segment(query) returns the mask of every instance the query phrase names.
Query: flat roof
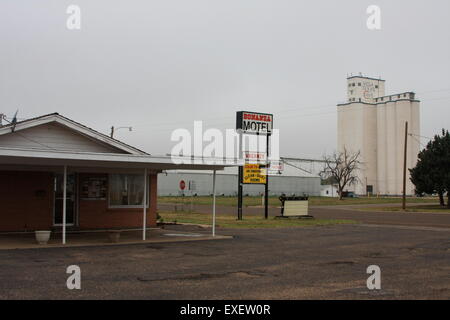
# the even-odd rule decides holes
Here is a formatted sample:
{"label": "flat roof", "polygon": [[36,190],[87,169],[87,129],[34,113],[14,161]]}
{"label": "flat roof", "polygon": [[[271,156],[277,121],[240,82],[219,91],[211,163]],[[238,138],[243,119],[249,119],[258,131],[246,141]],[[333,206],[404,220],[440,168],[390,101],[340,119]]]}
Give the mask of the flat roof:
{"label": "flat roof", "polygon": [[347,77],[347,80],[355,78],[367,79],[372,80],[382,81],[384,82],[386,81],[380,78],[376,78],[364,76],[349,76],[351,77]]}

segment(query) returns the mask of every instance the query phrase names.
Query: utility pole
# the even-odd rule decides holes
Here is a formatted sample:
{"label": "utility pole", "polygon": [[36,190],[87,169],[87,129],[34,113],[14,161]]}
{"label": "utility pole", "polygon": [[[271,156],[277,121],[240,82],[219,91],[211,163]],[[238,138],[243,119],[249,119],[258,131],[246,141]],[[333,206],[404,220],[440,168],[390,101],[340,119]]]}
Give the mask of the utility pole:
{"label": "utility pole", "polygon": [[404,152],[404,158],[403,177],[403,190],[402,205],[402,209],[405,210],[406,210],[406,180],[407,160],[407,147],[408,127],[408,123],[406,120],[405,125],[405,133]]}

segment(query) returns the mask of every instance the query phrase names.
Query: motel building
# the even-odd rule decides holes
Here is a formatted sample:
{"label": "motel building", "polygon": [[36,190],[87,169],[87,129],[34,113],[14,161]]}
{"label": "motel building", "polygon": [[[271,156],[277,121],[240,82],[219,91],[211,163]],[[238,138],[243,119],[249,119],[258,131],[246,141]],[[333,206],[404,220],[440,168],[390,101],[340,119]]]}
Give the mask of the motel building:
{"label": "motel building", "polygon": [[[215,158],[213,164],[189,164],[194,161],[175,164],[171,157],[153,156],[143,151],[119,141],[56,113],[5,125],[0,126],[0,232],[33,232],[37,230],[52,230],[52,239],[57,238],[66,243],[66,234],[72,231],[111,229],[142,229],[142,240],[146,239],[147,229],[157,227],[157,174],[164,170],[183,169],[209,170],[214,172],[210,188],[215,195],[215,172],[231,165]],[[215,201],[211,212],[215,214]]]}

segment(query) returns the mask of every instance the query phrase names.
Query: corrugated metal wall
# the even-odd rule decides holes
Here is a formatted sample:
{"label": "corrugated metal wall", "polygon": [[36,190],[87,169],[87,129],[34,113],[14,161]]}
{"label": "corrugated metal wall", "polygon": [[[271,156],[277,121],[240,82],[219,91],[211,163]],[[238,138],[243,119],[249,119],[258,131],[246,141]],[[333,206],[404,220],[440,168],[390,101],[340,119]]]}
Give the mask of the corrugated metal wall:
{"label": "corrugated metal wall", "polygon": [[[185,195],[190,195],[191,193],[188,189],[189,181],[195,181],[196,190],[192,191],[192,193],[199,195],[210,195],[212,192],[212,173],[178,173],[162,173],[158,175],[158,195],[162,196],[179,195],[182,193],[179,186],[181,180],[184,180],[186,184]],[[276,176],[269,176],[269,191],[270,195],[280,195],[283,193],[287,195],[301,195],[306,194],[312,196],[319,196],[321,190],[320,177],[298,177]],[[237,175],[225,174],[217,174],[216,189],[216,194],[229,196],[233,195],[237,195]],[[244,195],[259,195],[264,193],[264,185],[244,185]]]}

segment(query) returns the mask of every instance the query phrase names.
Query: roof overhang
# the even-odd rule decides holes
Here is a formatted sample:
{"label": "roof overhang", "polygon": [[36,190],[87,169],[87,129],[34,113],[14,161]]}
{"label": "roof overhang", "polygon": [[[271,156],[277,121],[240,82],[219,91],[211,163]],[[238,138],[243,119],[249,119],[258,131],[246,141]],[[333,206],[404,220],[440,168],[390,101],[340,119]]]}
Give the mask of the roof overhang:
{"label": "roof overhang", "polygon": [[147,155],[147,153],[143,151],[108,136],[94,130],[77,122],[56,113],[54,113],[19,122],[15,125],[11,124],[0,127],[0,136],[2,135],[11,133],[13,126],[15,132],[50,123],[56,123],[75,131],[79,134],[128,153],[142,155]]}
{"label": "roof overhang", "polygon": [[65,166],[99,168],[112,168],[133,169],[146,168],[154,171],[186,169],[203,170],[222,170],[226,167],[238,166],[240,163],[239,159],[209,158],[181,157],[140,155],[101,153],[75,152],[57,151],[34,149],[6,148],[0,147],[0,165],[50,166]]}

